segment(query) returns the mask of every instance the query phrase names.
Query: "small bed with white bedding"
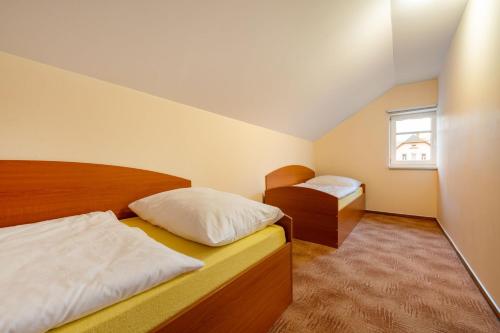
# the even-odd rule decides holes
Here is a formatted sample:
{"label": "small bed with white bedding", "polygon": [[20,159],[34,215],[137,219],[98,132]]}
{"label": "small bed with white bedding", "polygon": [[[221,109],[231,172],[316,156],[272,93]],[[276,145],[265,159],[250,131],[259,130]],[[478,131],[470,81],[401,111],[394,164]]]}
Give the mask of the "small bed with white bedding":
{"label": "small bed with white bedding", "polygon": [[365,184],[351,178],[327,175],[315,177],[315,172],[307,167],[296,165],[289,165],[273,171],[266,176],[266,190],[264,196],[265,203],[278,207],[294,220],[294,238],[338,248],[354,228],[363,216],[365,208]]}

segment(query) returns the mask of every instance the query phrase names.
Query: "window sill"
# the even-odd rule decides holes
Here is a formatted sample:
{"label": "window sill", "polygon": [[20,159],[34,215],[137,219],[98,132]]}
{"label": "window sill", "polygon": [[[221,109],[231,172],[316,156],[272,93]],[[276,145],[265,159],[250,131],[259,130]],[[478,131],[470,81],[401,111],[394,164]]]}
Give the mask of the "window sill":
{"label": "window sill", "polygon": [[424,166],[408,165],[389,165],[388,167],[389,169],[400,170],[436,170],[438,169],[437,166],[429,165]]}

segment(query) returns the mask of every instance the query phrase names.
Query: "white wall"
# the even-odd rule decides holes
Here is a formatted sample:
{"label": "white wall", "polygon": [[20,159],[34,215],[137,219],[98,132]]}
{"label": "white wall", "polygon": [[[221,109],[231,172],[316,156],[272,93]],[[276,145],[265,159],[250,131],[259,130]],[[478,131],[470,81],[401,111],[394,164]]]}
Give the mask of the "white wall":
{"label": "white wall", "polygon": [[347,119],[322,138],[314,143],[315,155],[315,163],[319,174],[336,174],[350,176],[361,180],[366,183],[367,193],[366,204],[368,210],[424,216],[436,216],[437,179],[435,170],[396,170],[388,168],[389,129],[389,123],[386,111],[394,109],[407,108],[436,104],[437,100],[437,80],[430,80],[417,83],[396,86],[363,108],[359,112]]}
{"label": "white wall", "polygon": [[438,218],[486,288],[496,301],[500,301],[500,105],[500,0],[470,0],[464,14],[448,53],[445,67],[439,79],[438,163],[439,171],[439,189]]}
{"label": "white wall", "polygon": [[274,169],[287,164],[303,164],[312,167],[313,155],[312,143],[308,141],[242,122],[126,88],[0,52],[0,159],[28,159],[78,161],[129,166],[153,170],[191,179],[194,186],[208,186],[242,194],[259,200],[264,187],[264,175]]}

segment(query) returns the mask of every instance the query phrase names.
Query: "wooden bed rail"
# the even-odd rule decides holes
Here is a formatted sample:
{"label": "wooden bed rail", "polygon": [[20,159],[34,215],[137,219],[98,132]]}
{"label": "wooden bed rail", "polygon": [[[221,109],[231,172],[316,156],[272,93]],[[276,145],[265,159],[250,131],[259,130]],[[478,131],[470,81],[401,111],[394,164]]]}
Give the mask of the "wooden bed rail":
{"label": "wooden bed rail", "polygon": [[286,241],[288,242],[292,242],[293,236],[293,222],[291,218],[287,214],[280,219],[280,220],[276,222],[276,224],[282,226],[285,232]]}

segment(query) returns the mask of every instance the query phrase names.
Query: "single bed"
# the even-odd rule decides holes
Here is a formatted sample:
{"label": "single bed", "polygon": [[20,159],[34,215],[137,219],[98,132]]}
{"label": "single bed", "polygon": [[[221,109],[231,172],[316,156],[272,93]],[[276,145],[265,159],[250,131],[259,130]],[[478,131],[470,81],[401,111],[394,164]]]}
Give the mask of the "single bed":
{"label": "single bed", "polygon": [[127,207],[130,202],[148,195],[168,190],[191,186],[190,180],[150,171],[113,166],[81,163],[36,161],[0,161],[0,227],[17,225],[93,211],[112,210],[125,224],[142,229],[151,237],[177,251],[202,260],[206,265],[198,271],[185,274],[126,300],[52,330],[54,332],[150,332],[265,332],[292,300],[291,259],[291,220],[286,216],[273,225],[229,245],[213,248],[183,239],[138,218]]}
{"label": "single bed", "polygon": [[310,188],[295,186],[315,177],[315,172],[309,168],[298,165],[290,165],[278,169],[265,176],[266,190],[264,196],[264,203],[278,207],[294,220],[294,238],[338,248],[361,219],[365,210],[365,184],[363,184],[354,192],[341,199],[327,193]]}

